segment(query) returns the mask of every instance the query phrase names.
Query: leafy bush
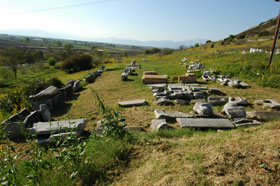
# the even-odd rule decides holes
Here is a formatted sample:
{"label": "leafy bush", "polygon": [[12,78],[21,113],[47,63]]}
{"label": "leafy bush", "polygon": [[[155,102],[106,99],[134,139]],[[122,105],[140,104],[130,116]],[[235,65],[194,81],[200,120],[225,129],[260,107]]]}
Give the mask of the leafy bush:
{"label": "leafy bush", "polygon": [[151,48],[153,49],[148,49],[144,50],[144,53],[147,54],[154,54],[162,52],[161,51],[161,49],[157,48]]}
{"label": "leafy bush", "polygon": [[81,71],[91,69],[92,67],[92,59],[91,55],[87,54],[81,54],[83,55],[72,56],[71,58],[64,60],[64,61],[61,65],[61,69],[67,72],[68,73],[72,73]]}
{"label": "leafy bush", "polygon": [[168,55],[173,53],[175,51],[173,49],[165,48],[163,50],[162,48],[161,54],[164,55]]}
{"label": "leafy bush", "polygon": [[265,30],[261,32],[257,35],[261,37],[262,36],[269,36],[270,34],[270,32],[266,30]]}
{"label": "leafy bush", "polygon": [[56,59],[52,57],[51,56],[48,60],[48,64],[51,66],[55,66],[56,63]]}

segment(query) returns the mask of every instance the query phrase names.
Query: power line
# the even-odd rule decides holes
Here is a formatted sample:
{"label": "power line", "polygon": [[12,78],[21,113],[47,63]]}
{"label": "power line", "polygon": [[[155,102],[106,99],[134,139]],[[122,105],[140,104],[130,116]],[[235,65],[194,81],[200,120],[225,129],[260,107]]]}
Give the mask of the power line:
{"label": "power line", "polygon": [[[32,13],[41,12],[50,11],[69,8],[75,7],[88,5],[93,4],[104,3],[102,2],[110,1],[108,0],[95,0],[97,1],[92,1],[83,3],[68,5],[60,6],[56,7],[46,8],[41,9],[31,10],[15,13],[13,13],[13,15],[18,14],[16,15],[25,14]],[[9,14],[4,14],[7,15]]]}

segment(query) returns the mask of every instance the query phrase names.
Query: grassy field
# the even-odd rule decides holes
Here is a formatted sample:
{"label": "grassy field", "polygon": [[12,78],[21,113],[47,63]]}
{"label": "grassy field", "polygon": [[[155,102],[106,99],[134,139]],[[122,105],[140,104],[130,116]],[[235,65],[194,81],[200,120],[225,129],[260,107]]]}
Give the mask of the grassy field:
{"label": "grassy field", "polygon": [[[247,98],[250,104],[257,99],[273,98],[280,103],[279,74],[280,57],[276,56],[271,69],[266,69],[268,54],[241,54],[241,50],[249,48],[251,44],[218,46],[212,49],[209,45],[175,52],[171,55],[163,56],[153,55],[122,59],[126,62],[107,65],[106,70],[93,84],[85,84],[84,89],[75,95],[75,99],[67,102],[52,114],[55,120],[84,118],[88,118],[87,130],[93,131],[97,121],[103,117],[99,110],[99,106],[90,88],[96,91],[106,106],[121,113],[125,117],[127,126],[142,126],[149,132],[140,134],[133,134],[134,142],[118,141],[114,142],[108,138],[106,143],[90,140],[87,158],[93,158],[99,167],[86,173],[84,179],[78,178],[71,182],[67,179],[66,184],[75,185],[90,185],[87,179],[94,175],[89,172],[99,170],[95,173],[102,173],[103,178],[97,178],[96,185],[226,185],[280,185],[280,146],[278,140],[280,136],[280,124],[279,120],[264,123],[260,126],[223,131],[200,131],[185,129],[179,129],[178,124],[172,124],[176,129],[172,131],[152,133],[149,128],[154,115],[153,110],[158,109],[175,110],[187,113],[192,111],[193,105],[182,106],[178,105],[172,106],[159,106],[155,104],[151,90],[140,82],[143,71],[156,71],[160,74],[168,74],[169,78],[187,73],[185,66],[180,64],[183,57],[187,57],[189,62],[200,59],[207,69],[211,68],[218,71],[222,74],[227,74],[247,82],[253,87],[249,89],[235,89],[221,86],[216,83],[201,84],[202,86],[219,88],[229,96],[238,96]],[[47,78],[57,77],[64,82],[71,79],[81,79],[89,72],[87,71],[69,75],[55,68],[45,68],[41,72],[21,74],[19,79],[1,80],[2,85],[1,93],[5,93],[16,88],[20,84],[33,78],[43,77]],[[138,76],[129,76],[129,81],[122,81],[120,76],[125,66],[131,59],[136,59],[137,63],[141,65],[142,69],[137,70]],[[117,102],[135,99],[146,99],[150,105],[141,107],[125,108],[120,108]],[[27,143],[13,143],[16,149],[29,148]],[[261,110],[260,106],[248,106],[245,111],[256,110]],[[222,107],[214,107],[214,112],[220,114]],[[62,175],[55,177],[62,183]],[[221,51],[220,55],[215,53],[216,49]],[[130,152],[124,156],[122,152]],[[148,62],[142,62],[143,57]],[[49,183],[56,183],[52,179]],[[105,158],[100,158],[103,153]],[[126,161],[120,161],[124,157]],[[255,74],[261,73],[260,77]],[[97,172],[103,170],[107,172]],[[43,185],[48,185],[45,181]],[[49,174],[54,173],[50,170]],[[197,80],[202,83],[201,79]]]}

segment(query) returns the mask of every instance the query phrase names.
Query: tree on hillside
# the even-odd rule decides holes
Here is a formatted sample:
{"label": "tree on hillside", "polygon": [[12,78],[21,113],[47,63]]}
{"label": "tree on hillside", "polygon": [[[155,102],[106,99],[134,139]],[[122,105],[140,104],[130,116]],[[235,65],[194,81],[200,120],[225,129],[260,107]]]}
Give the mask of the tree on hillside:
{"label": "tree on hillside", "polygon": [[66,52],[69,59],[73,54],[74,52],[73,48],[74,48],[73,44],[69,43],[68,43],[64,45],[64,49]]}
{"label": "tree on hillside", "polygon": [[58,41],[57,39],[56,44],[57,47],[62,47],[62,45],[61,41]]}
{"label": "tree on hillside", "polygon": [[179,50],[184,50],[185,48],[185,46],[184,45],[180,45],[179,48]]}
{"label": "tree on hillside", "polygon": [[33,59],[34,57],[35,62],[40,61],[44,59],[44,54],[42,50],[36,50],[36,51],[32,53]]}
{"label": "tree on hillside", "polygon": [[17,75],[18,65],[22,63],[24,59],[25,52],[22,50],[18,49],[14,47],[10,47],[12,48],[5,49],[5,50],[1,52],[0,56],[0,60],[1,62],[4,66],[8,66],[13,72],[14,73],[14,77],[17,78]]}

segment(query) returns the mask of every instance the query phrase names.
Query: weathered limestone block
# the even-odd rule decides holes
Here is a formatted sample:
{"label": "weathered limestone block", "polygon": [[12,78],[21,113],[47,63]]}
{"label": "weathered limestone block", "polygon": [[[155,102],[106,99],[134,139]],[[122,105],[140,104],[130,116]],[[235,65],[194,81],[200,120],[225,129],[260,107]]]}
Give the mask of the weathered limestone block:
{"label": "weathered limestone block", "polygon": [[168,130],[168,126],[165,119],[153,119],[152,122],[151,127],[151,131],[156,132],[160,131],[161,130]]}
{"label": "weathered limestone block", "polygon": [[159,98],[157,101],[156,99],[156,104],[159,105],[174,105],[174,103],[170,100],[164,97]]}
{"label": "weathered limestone block", "polygon": [[200,118],[177,118],[177,121],[181,127],[182,128],[191,128],[208,129],[231,129],[236,127],[229,121],[231,120],[225,119],[218,119]]}
{"label": "weathered limestone block", "polygon": [[206,117],[210,117],[214,114],[213,113],[212,105],[208,103],[196,103],[193,108],[193,109],[199,116]]}
{"label": "weathered limestone block", "polygon": [[33,124],[33,127],[29,129],[29,132],[32,133],[37,134],[38,136],[42,135],[58,133],[72,132],[76,131],[79,136],[82,133],[87,122],[87,120],[85,119],[77,119],[75,120],[70,120],[58,121],[44,122],[40,122]]}
{"label": "weathered limestone block", "polygon": [[262,121],[268,121],[276,119],[280,119],[280,111],[252,111],[250,112],[246,112],[248,118],[255,119]]}
{"label": "weathered limestone block", "polygon": [[246,117],[246,113],[244,108],[242,106],[238,106],[238,105],[234,103],[230,103],[230,102],[226,104],[223,109],[222,113],[226,114],[231,118],[242,118]]}
{"label": "weathered limestone block", "polygon": [[39,123],[37,122],[43,121],[43,119],[39,111],[34,111],[32,112],[27,116],[23,122],[27,128],[32,127],[34,123]]}
{"label": "weathered limestone block", "polygon": [[81,89],[80,80],[78,80],[74,82],[73,87],[73,92],[75,93],[79,91]]}
{"label": "weathered limestone block", "polygon": [[154,110],[155,118],[158,119],[166,119],[167,122],[175,122],[176,120],[176,118],[192,118],[195,116],[188,114],[187,114],[180,112],[174,111],[158,110]]}
{"label": "weathered limestone block", "polygon": [[263,100],[256,100],[255,103],[258,104],[262,104],[264,109],[267,108],[271,109],[280,110],[280,103],[279,103],[276,101],[272,99],[265,99]]}
{"label": "weathered limestone block", "polygon": [[117,104],[121,107],[129,107],[138,106],[142,106],[147,104],[147,101],[143,99],[139,99],[141,100],[136,100],[128,101],[120,102]]}
{"label": "weathered limestone block", "polygon": [[214,106],[223,105],[224,105],[228,102],[228,98],[226,97],[213,96],[209,96],[208,99],[208,103],[209,103]]}
{"label": "weathered limestone block", "polygon": [[142,83],[145,84],[154,84],[163,83],[167,83],[168,81],[168,76],[166,75],[143,75],[142,78]]}
{"label": "weathered limestone block", "polygon": [[46,104],[42,104],[39,106],[41,117],[42,115],[43,121],[50,121],[51,119],[51,113],[50,113]]}

